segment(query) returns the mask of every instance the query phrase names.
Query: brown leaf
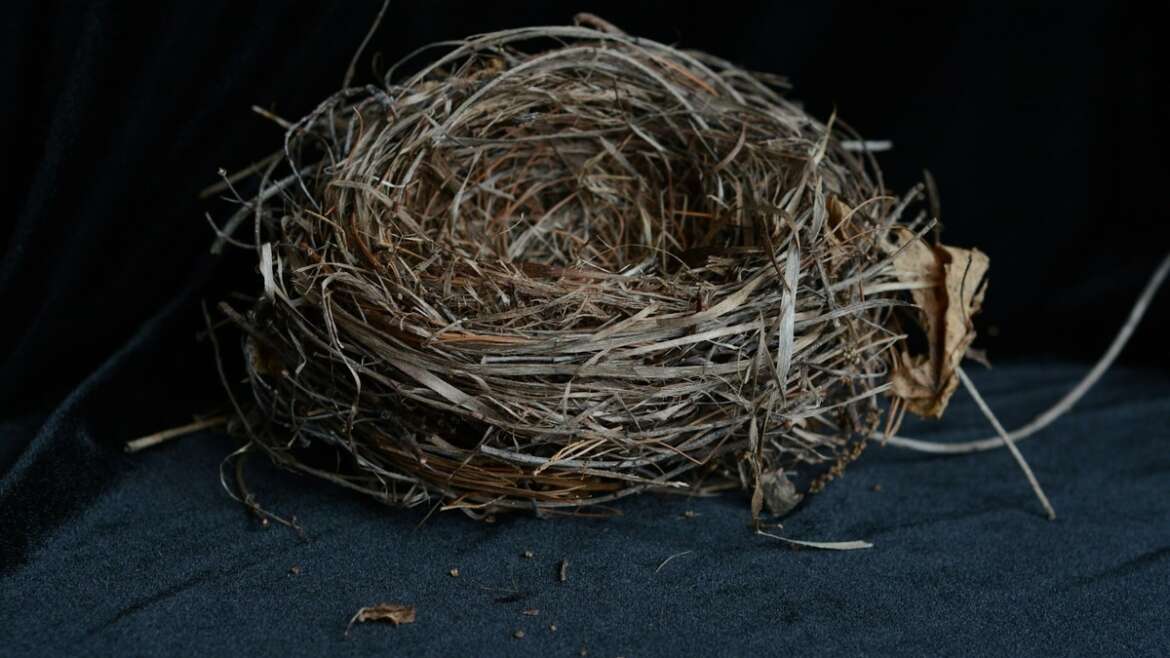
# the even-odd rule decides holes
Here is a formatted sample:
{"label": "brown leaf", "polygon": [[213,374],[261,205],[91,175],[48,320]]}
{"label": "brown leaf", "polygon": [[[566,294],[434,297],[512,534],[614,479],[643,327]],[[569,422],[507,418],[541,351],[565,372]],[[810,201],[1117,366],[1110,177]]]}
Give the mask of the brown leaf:
{"label": "brown leaf", "polygon": [[922,327],[926,333],[929,349],[928,355],[912,355],[905,351],[898,353],[891,379],[893,394],[905,401],[908,409],[921,416],[935,418],[941,416],[959,383],[955,371],[975,336],[971,317],[980,310],[985,288],[985,278],[989,265],[989,258],[980,251],[943,246],[931,246],[900,226],[894,235],[899,245],[906,244],[893,258],[894,266],[902,283],[929,285],[912,289],[913,302],[920,308]]}
{"label": "brown leaf", "polygon": [[359,609],[349,623],[346,630],[346,635],[354,623],[363,623],[371,621],[385,621],[397,625],[414,623],[416,619],[416,608],[412,606],[390,603],[382,603],[376,605]]}

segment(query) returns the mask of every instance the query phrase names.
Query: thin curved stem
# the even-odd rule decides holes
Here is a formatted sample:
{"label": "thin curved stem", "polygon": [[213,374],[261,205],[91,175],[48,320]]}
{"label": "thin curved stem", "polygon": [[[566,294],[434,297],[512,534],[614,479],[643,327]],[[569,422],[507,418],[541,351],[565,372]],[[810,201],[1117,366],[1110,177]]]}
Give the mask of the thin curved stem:
{"label": "thin curved stem", "polygon": [[1054,520],[1056,516],[1055,511],[1029,465],[1004,428],[982,397],[978,390],[962,368],[957,368],[956,373],[973,398],[977,405],[996,431],[1000,439],[1009,450],[1028,480],[1032,488],[1045,510],[1050,520]]}

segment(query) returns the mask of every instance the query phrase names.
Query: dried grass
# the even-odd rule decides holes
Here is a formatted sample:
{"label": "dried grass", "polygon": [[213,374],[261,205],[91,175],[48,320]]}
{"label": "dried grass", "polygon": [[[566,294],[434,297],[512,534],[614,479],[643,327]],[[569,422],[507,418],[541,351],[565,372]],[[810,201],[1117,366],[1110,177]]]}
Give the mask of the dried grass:
{"label": "dried grass", "polygon": [[895,271],[893,256],[932,227],[924,211],[909,216],[920,189],[900,198],[887,192],[867,147],[839,121],[819,122],[783,96],[783,80],[741,70],[717,58],[631,37],[587,16],[576,26],[515,29],[440,45],[442,55],[403,80],[345,89],[287,128],[283,155],[251,168],[260,190],[223,231],[221,240],[250,218],[264,291],[246,314],[221,306],[245,332],[247,375],[254,401],[240,407],[244,430],[274,461],[397,505],[441,504],[476,516],[508,509],[575,512],[648,489],[700,493],[738,487],[751,492],[753,517],[767,504],[778,513],[837,474],[881,427],[882,405],[908,320],[909,290],[938,285]]}

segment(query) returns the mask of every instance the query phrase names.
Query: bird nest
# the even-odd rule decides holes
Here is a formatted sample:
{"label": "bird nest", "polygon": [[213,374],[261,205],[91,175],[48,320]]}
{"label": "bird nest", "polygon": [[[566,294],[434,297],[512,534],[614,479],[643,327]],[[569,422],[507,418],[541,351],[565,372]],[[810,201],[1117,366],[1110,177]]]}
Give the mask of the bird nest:
{"label": "bird nest", "polygon": [[[784,513],[858,457],[869,435],[894,426],[905,409],[936,415],[955,385],[948,363],[971,342],[969,315],[978,305],[985,259],[923,241],[933,222],[916,204],[920,189],[900,198],[887,193],[868,147],[839,122],[820,123],[783,95],[783,80],[742,70],[717,58],[632,37],[588,17],[577,25],[509,30],[436,46],[445,50],[402,81],[345,89],[287,128],[283,152],[253,174],[259,190],[239,214],[256,219],[254,244],[264,291],[245,314],[223,307],[245,331],[246,371],[254,401],[239,406],[248,438],[280,464],[402,506],[436,503],[477,515],[512,509],[573,513],[646,490],[702,493],[740,487],[751,494],[752,512]],[[924,335],[922,354],[911,354],[904,339],[913,332]]]}

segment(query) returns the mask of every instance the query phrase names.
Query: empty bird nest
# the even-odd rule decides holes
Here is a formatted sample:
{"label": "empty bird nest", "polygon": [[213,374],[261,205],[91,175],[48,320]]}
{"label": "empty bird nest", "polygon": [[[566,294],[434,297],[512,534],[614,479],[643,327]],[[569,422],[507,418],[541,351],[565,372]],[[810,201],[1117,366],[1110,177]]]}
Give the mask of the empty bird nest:
{"label": "empty bird nest", "polygon": [[[579,512],[641,491],[707,492],[739,487],[750,494],[752,512],[783,514],[857,458],[870,435],[894,430],[905,410],[936,417],[957,385],[955,368],[974,335],[969,318],[981,300],[988,260],[979,252],[937,246],[920,188],[898,197],[886,190],[868,147],[839,122],[821,123],[785,97],[782,79],[742,70],[714,57],[630,36],[587,16],[576,25],[507,30],[420,50],[411,57],[439,53],[413,75],[340,91],[287,129],[283,151],[249,172],[254,191],[221,237],[256,249],[263,289],[249,310],[221,306],[242,329],[251,400],[238,403],[240,431],[280,465],[314,475],[396,505],[439,504],[477,516],[504,510]],[[255,219],[255,235],[244,241],[225,233],[246,219]]]}

